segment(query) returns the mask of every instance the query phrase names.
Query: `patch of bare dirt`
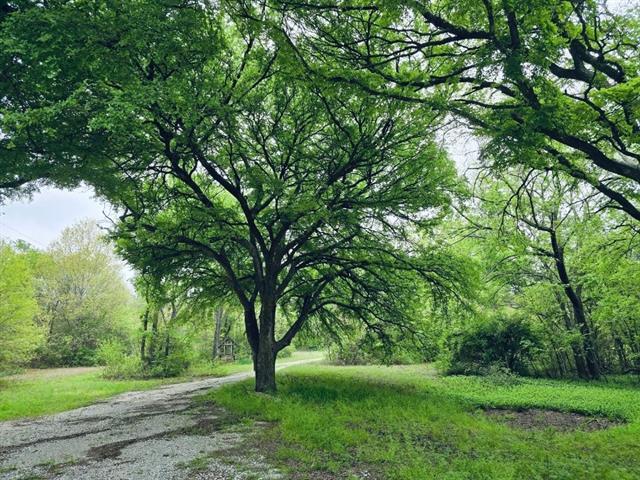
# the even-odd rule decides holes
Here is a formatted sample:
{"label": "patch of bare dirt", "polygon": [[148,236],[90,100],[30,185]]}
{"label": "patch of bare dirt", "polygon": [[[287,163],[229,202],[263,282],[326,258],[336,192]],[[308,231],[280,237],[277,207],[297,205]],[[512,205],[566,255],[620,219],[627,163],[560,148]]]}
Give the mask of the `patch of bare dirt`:
{"label": "patch of bare dirt", "polygon": [[621,425],[622,421],[599,416],[593,416],[572,412],[563,412],[551,410],[537,409],[518,410],[508,409],[489,408],[484,411],[486,415],[512,427],[530,430],[550,428],[561,432],[582,431],[595,431]]}

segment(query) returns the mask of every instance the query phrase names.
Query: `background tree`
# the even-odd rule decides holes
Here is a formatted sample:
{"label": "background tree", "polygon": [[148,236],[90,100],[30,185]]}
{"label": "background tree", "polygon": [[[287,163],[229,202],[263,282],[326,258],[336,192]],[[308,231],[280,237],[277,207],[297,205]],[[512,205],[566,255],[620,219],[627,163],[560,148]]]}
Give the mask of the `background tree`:
{"label": "background tree", "polygon": [[36,322],[36,316],[38,312],[38,304],[36,300],[33,275],[27,258],[12,245],[5,243],[0,243],[0,371],[7,371],[23,365],[28,361],[41,340],[43,332]]}
{"label": "background tree", "polygon": [[[442,354],[455,369],[470,370],[456,353],[467,351],[467,358],[475,358],[479,364],[469,364],[477,371],[485,362],[486,349],[479,350],[479,335],[487,322],[492,324],[492,336],[516,321],[532,332],[524,345],[529,351],[526,369],[529,374],[591,378],[601,373],[629,371],[633,369],[637,341],[635,315],[640,290],[618,276],[624,271],[634,279],[629,269],[637,268],[637,232],[624,215],[612,211],[596,212],[602,206],[596,193],[570,177],[528,170],[484,176],[477,181],[476,200],[463,215],[467,218],[449,228],[450,238],[457,239],[457,248],[476,260],[482,271],[482,288],[477,290],[473,315],[459,316],[442,330],[446,340]],[[625,293],[626,301],[618,303],[619,309],[616,314],[611,311],[608,298],[619,298],[610,289]],[[499,344],[491,339],[491,346]]]}
{"label": "background tree", "polygon": [[556,297],[565,317],[565,324],[568,329],[577,329],[581,338],[581,345],[575,345],[574,351],[576,366],[579,375],[586,378],[597,378],[600,374],[600,366],[597,353],[595,334],[589,321],[582,295],[582,286],[572,273],[567,258],[566,250],[576,244],[569,244],[580,240],[575,238],[571,227],[576,228],[575,223],[580,221],[580,210],[586,207],[576,193],[576,186],[551,173],[537,174],[529,172],[518,178],[503,177],[502,185],[506,187],[510,196],[503,211],[504,215],[511,217],[516,223],[511,227],[521,235],[525,243],[525,253],[536,258],[554,277],[562,291],[556,291]]}
{"label": "background tree", "polygon": [[86,221],[65,229],[59,239],[48,248],[48,261],[41,263],[36,275],[36,294],[41,311],[39,322],[47,332],[45,343],[40,347],[35,362],[44,365],[90,365],[94,363],[94,356],[100,342],[112,338],[119,338],[125,342],[131,337],[136,327],[133,320],[136,316],[138,307],[132,294],[122,278],[122,263],[114,254],[112,245],[105,239],[105,235],[94,222]]}

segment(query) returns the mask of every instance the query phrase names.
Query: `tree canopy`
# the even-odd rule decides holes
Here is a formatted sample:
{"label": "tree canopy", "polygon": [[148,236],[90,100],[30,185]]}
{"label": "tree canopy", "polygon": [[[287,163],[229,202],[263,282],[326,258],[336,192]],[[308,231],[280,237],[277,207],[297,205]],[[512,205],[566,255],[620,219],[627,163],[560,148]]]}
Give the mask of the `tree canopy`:
{"label": "tree canopy", "polygon": [[273,4],[287,20],[276,26],[294,47],[305,68],[331,81],[358,85],[368,93],[426,104],[453,115],[486,140],[484,150],[485,158],[497,167],[515,164],[562,171],[593,186],[610,205],[639,220],[640,146],[640,85],[637,46],[640,39],[640,21],[637,9],[628,8],[624,13],[613,13],[604,2],[594,0],[528,1],[375,1],[352,4],[328,2],[279,0]]}
{"label": "tree canopy", "polygon": [[[185,3],[179,6],[160,2],[123,3],[111,8],[84,1],[51,9],[33,8],[11,18],[23,36],[12,34],[13,41],[29,43],[31,55],[47,56],[48,63],[31,65],[56,82],[72,85],[70,96],[50,100],[63,119],[83,118],[90,136],[73,136],[67,145],[56,131],[59,163],[85,142],[90,153],[78,157],[97,162],[109,159],[110,179],[92,179],[98,190],[124,209],[115,234],[124,257],[143,271],[178,278],[191,288],[231,290],[243,308],[247,338],[253,350],[259,391],[275,389],[274,359],[312,315],[321,318],[331,328],[344,316],[355,316],[382,335],[385,323],[408,328],[410,321],[401,314],[411,299],[410,282],[422,278],[444,293],[452,287],[454,266],[412,242],[444,214],[456,182],[455,169],[433,139],[435,115],[425,108],[369,96],[349,87],[311,83],[291,65],[291,56],[252,22],[219,9]],[[293,321],[281,339],[275,339],[276,310],[287,311]],[[33,109],[20,117],[44,129],[58,118],[37,116]],[[16,140],[25,129],[15,127],[10,134]],[[33,64],[27,53],[21,61]]]}

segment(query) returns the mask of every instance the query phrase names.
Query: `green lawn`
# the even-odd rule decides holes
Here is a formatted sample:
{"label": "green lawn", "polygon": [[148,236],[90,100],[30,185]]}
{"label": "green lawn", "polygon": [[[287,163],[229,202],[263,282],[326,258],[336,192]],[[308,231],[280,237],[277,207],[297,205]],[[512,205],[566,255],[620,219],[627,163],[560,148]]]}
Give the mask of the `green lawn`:
{"label": "green lawn", "polygon": [[116,394],[129,391],[150,389],[163,383],[163,380],[107,380],[101,377],[99,372],[52,377],[35,377],[31,379],[7,380],[0,379],[0,420],[5,420],[36,416],[63,411],[83,406]]}
{"label": "green lawn", "polygon": [[[360,478],[362,472],[369,472],[370,478],[411,479],[640,479],[640,388],[637,383],[622,380],[593,383],[524,379],[509,380],[466,377],[435,378],[431,369],[425,366],[395,367],[348,367],[306,366],[291,368],[279,374],[279,393],[275,396],[255,394],[249,382],[226,386],[207,395],[206,399],[216,401],[236,413],[253,419],[274,422],[274,428],[266,429],[255,442],[274,463],[297,474],[293,478]],[[605,414],[629,423],[594,432],[512,428],[483,414],[483,406],[523,408],[542,407],[565,411]]]}
{"label": "green lawn", "polygon": [[[35,371],[15,378],[0,378],[0,421],[55,413],[87,405],[117,394],[130,391],[151,389],[162,384],[184,382],[196,377],[213,376],[223,376],[251,370],[252,366],[248,360],[239,362],[213,365],[195,365],[187,376],[167,379],[132,380],[110,380],[102,378],[99,371],[87,373],[77,373],[73,371],[66,375],[59,369],[55,369],[55,376],[47,375],[46,370],[39,372]],[[291,356],[283,359],[279,364],[284,364],[288,362],[316,358],[322,354],[315,352],[294,352]]]}

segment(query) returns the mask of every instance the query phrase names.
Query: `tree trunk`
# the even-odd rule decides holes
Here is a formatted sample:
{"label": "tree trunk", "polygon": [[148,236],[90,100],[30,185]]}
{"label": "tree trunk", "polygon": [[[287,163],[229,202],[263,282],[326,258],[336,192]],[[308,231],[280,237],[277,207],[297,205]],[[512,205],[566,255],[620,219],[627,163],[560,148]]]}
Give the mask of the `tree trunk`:
{"label": "tree trunk", "polygon": [[255,391],[265,393],[274,393],[276,390],[275,365],[276,355],[273,349],[273,345],[268,345],[268,342],[260,342],[258,351],[254,356],[255,384]]}
{"label": "tree trunk", "polygon": [[213,343],[213,360],[219,358],[220,354],[220,345],[222,324],[223,322],[224,311],[222,307],[220,307],[215,310],[214,316],[215,318],[215,329]]}
{"label": "tree trunk", "polygon": [[170,344],[171,328],[176,317],[178,312],[175,304],[172,300],[171,305],[171,314],[170,318],[165,327],[165,331],[166,335],[165,337],[164,356],[166,359],[169,355],[170,349]]}
{"label": "tree trunk", "polygon": [[276,358],[275,333],[276,299],[275,294],[266,286],[261,299],[261,303],[259,321],[260,328],[257,349],[254,353],[255,387],[256,392],[269,393],[274,393],[276,390],[275,363]]}
{"label": "tree trunk", "polygon": [[629,363],[626,356],[625,351],[624,344],[621,338],[615,332],[613,335],[614,340],[614,344],[616,351],[620,368],[620,371],[625,372],[629,367]]}
{"label": "tree trunk", "polygon": [[551,231],[550,233],[553,252],[558,275],[563,287],[565,293],[572,307],[575,321],[579,328],[582,338],[588,378],[594,379],[600,377],[600,370],[592,332],[587,321],[583,303],[581,297],[571,284],[568,272],[566,268],[563,249],[557,240],[555,231]]}
{"label": "tree trunk", "polygon": [[140,357],[142,362],[146,361],[145,360],[146,335],[147,334],[149,315],[149,307],[147,306],[144,313],[143,318],[143,332],[141,340],[140,353]]}
{"label": "tree trunk", "polygon": [[152,333],[149,339],[149,341],[146,358],[146,363],[151,364],[155,360],[156,356],[156,343],[158,332],[158,325],[160,313],[160,309],[156,308],[153,316],[151,328]]}
{"label": "tree trunk", "polygon": [[[580,378],[588,378],[591,377],[587,368],[587,363],[585,357],[585,353],[580,345],[572,341],[570,347],[573,354],[573,358],[575,366],[575,371]],[[568,311],[562,296],[557,292],[557,299],[561,309],[565,325],[568,332],[571,332],[575,326]]]}
{"label": "tree trunk", "polygon": [[169,356],[170,348],[170,336],[168,330],[165,338],[164,355],[165,359],[166,358]]}

